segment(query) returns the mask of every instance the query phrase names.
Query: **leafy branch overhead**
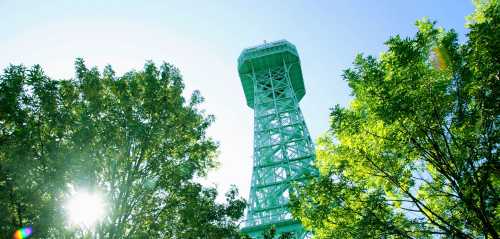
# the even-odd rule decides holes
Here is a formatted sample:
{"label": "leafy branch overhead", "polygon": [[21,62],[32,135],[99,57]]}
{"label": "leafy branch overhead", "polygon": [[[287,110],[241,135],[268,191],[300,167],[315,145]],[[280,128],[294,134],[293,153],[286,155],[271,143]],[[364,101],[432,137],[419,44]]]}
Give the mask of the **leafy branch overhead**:
{"label": "leafy branch overhead", "polygon": [[319,238],[499,238],[500,228],[500,164],[498,152],[499,143],[500,75],[500,1],[483,1],[477,11],[470,19],[468,38],[464,44],[458,44],[456,32],[437,28],[434,22],[426,20],[417,21],[418,33],[412,38],[392,37],[386,43],[388,50],[377,59],[371,56],[358,55],[354,62],[354,67],[345,71],[343,76],[351,88],[354,99],[348,108],[337,106],[331,110],[331,130],[318,140],[317,164],[323,176],[302,190],[304,194],[294,200],[294,215]]}
{"label": "leafy branch overhead", "polygon": [[196,177],[205,175],[207,171],[215,166],[217,143],[205,135],[206,131],[214,119],[212,115],[206,115],[196,107],[204,100],[196,91],[188,101],[182,96],[184,85],[178,69],[166,62],[159,67],[148,61],[142,71],[132,71],[118,77],[109,65],[101,72],[96,68],[88,69],[81,58],[75,61],[76,77],[69,80],[53,80],[46,76],[40,66],[36,65],[29,69],[23,66],[9,66],[0,77],[0,201],[0,232],[12,232],[21,226],[33,226],[35,238],[66,238],[85,235],[81,232],[66,225],[66,216],[61,206],[68,197],[71,188],[84,188],[88,190],[102,192],[108,204],[107,214],[95,228],[95,235],[99,238],[142,238],[146,237],[167,238],[220,238],[238,235],[238,221],[242,216],[245,203],[234,187],[227,195],[227,203],[221,204],[215,202],[217,190],[203,187],[194,181]]}

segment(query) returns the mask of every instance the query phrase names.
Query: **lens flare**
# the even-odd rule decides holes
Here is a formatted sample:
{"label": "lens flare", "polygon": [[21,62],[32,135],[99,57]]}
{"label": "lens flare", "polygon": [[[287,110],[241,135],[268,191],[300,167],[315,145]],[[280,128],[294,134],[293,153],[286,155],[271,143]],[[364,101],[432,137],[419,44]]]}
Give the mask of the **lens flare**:
{"label": "lens flare", "polygon": [[447,69],[449,60],[448,58],[448,55],[445,49],[441,47],[436,47],[432,49],[432,53],[431,59],[432,63],[436,69],[441,70]]}
{"label": "lens flare", "polygon": [[13,238],[16,239],[24,239],[29,237],[32,233],[32,228],[30,227],[23,227],[25,228],[18,229],[14,234]]}

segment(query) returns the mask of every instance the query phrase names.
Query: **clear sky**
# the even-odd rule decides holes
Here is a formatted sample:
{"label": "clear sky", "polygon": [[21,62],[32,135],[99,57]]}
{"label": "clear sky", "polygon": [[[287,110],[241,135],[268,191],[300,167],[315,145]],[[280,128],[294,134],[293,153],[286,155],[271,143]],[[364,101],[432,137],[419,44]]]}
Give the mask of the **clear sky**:
{"label": "clear sky", "polygon": [[438,25],[447,29],[454,28],[463,42],[466,33],[464,17],[472,12],[473,6],[469,0],[403,0],[283,1],[278,0],[262,1],[103,1],[42,1],[0,0],[0,69],[5,68],[9,63],[31,65],[40,63],[48,75],[54,78],[70,78],[74,76],[73,62],[76,57],[83,57],[89,66],[97,66],[101,69],[109,62],[119,74],[134,69],[141,69],[146,60],[150,59],[158,63],[166,61],[179,67],[184,77],[188,96],[194,89],[199,89],[207,101],[202,106],[207,112],[216,115],[216,123],[209,129],[209,134],[220,142],[220,167],[209,174],[205,183],[216,184],[224,192],[230,184],[237,184],[243,196],[247,197],[250,184],[252,159],[253,113],[246,105],[237,72],[236,60],[243,48],[260,44],[265,40],[270,41],[286,39],[296,45],[300,55],[306,90],[306,94],[300,104],[313,139],[328,129],[329,108],[336,104],[347,105],[350,99],[349,90],[341,77],[342,71],[350,66],[356,54],[360,52],[377,56],[385,49],[384,42],[392,35],[412,36],[416,31],[414,21],[425,16],[438,21]]}

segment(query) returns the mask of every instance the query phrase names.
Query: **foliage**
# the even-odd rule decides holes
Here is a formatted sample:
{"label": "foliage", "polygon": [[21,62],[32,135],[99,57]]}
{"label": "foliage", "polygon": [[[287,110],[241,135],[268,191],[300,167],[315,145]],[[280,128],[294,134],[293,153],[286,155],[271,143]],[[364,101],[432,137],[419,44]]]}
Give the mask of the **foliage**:
{"label": "foliage", "polygon": [[[268,231],[264,232],[262,236],[263,236],[264,239],[272,239],[276,238],[277,235],[276,228],[273,226],[269,228]],[[284,232],[279,235],[278,239],[292,239],[293,237],[293,233],[289,232]]]}
{"label": "foliage", "polygon": [[182,95],[184,87],[179,70],[166,62],[158,68],[151,62],[147,62],[142,71],[132,71],[117,77],[109,65],[101,72],[96,68],[88,69],[81,58],[75,61],[76,77],[70,80],[53,80],[46,76],[39,65],[28,69],[23,66],[9,66],[0,77],[0,216],[0,231],[10,233],[21,226],[32,225],[35,238],[72,238],[87,233],[68,226],[63,205],[70,196],[71,188],[102,192],[105,196],[108,210],[106,216],[93,232],[96,238],[221,238],[237,236],[238,220],[242,217],[245,201],[238,197],[237,189],[233,188],[226,194],[227,202],[221,205],[215,202],[217,191],[211,188],[204,188],[195,181],[196,177],[204,176],[209,169],[214,167],[217,145],[212,139],[206,136],[206,130],[214,119],[196,107],[204,100],[196,90],[187,103]]}
{"label": "foliage", "polygon": [[[278,235],[277,236],[277,231],[274,225],[265,230],[267,230],[268,231],[264,231],[261,236],[262,236],[263,239],[275,239],[273,238],[282,239],[292,239],[294,238],[294,234],[291,232],[284,232]],[[249,236],[247,235],[243,235],[239,238],[244,239],[253,239]]]}
{"label": "foliage", "polygon": [[499,143],[500,103],[500,5],[498,1],[491,1],[482,6],[471,18],[479,16],[469,27],[468,41],[463,44],[458,44],[456,32],[436,28],[435,23],[424,20],[417,22],[418,32],[414,38],[391,37],[386,43],[388,50],[378,58],[357,55],[353,68],[345,71],[344,78],[352,89],[354,100],[348,109],[337,106],[331,110],[331,130],[319,139],[317,156],[321,177],[303,189],[302,194],[293,200],[293,214],[319,238],[499,238],[500,226],[500,164],[498,152]]}

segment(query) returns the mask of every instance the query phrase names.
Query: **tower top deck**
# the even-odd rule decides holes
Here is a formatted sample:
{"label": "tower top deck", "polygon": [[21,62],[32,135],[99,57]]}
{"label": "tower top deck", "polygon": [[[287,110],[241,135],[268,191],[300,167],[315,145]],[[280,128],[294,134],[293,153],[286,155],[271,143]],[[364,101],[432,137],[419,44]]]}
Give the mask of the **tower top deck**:
{"label": "tower top deck", "polygon": [[273,42],[267,43],[257,46],[244,49],[238,59],[238,71],[248,106],[252,108],[254,107],[254,87],[253,85],[254,73],[264,70],[280,67],[284,67],[288,71],[292,86],[298,101],[302,99],[305,94],[305,90],[298,52],[295,46],[286,40],[281,40]]}

